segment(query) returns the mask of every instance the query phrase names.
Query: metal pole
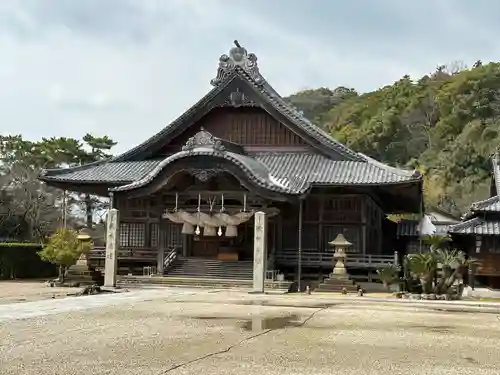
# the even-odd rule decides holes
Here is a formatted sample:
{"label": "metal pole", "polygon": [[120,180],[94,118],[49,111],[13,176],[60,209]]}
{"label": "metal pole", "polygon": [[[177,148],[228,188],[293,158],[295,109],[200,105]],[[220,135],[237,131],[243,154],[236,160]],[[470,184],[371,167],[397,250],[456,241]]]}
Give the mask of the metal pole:
{"label": "metal pole", "polygon": [[300,199],[299,204],[299,213],[298,234],[298,270],[297,274],[298,282],[298,290],[296,291],[300,292],[301,290],[301,278],[302,256],[302,237],[303,207],[303,201],[304,200]]}

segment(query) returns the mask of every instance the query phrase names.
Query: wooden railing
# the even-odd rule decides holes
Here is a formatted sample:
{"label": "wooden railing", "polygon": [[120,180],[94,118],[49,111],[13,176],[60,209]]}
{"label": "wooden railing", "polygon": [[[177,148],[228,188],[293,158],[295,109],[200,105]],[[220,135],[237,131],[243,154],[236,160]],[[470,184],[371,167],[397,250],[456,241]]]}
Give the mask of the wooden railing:
{"label": "wooden railing", "polygon": [[481,253],[479,254],[475,254],[471,256],[477,260],[477,264],[475,268],[474,273],[479,276],[500,276],[500,254]]}
{"label": "wooden railing", "polygon": [[[120,248],[118,252],[118,259],[123,260],[148,261],[156,260],[158,250],[155,248]],[[88,258],[91,260],[105,259],[106,251],[105,247],[93,247],[88,254]]]}
{"label": "wooden railing", "polygon": [[[367,254],[347,253],[346,266],[349,267],[372,268],[376,268],[389,264],[398,264],[398,256],[396,251],[393,255],[377,255]],[[301,256],[301,263],[303,267],[316,267],[323,266],[327,267],[333,265],[333,252],[320,252],[312,250],[304,249]],[[299,254],[297,249],[285,249],[275,254],[275,259],[276,263],[289,266],[296,266],[298,263]]]}
{"label": "wooden railing", "polygon": [[172,264],[174,262],[178,255],[178,249],[174,248],[168,251],[164,258],[164,272],[168,270],[168,269]]}

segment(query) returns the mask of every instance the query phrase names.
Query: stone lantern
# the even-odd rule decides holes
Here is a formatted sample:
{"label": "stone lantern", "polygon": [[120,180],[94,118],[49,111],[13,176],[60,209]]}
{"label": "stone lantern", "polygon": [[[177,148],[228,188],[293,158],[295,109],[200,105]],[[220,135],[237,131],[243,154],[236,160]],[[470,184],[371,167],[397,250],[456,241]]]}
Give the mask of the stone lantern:
{"label": "stone lantern", "polygon": [[334,252],[333,258],[334,262],[333,275],[346,275],[347,273],[345,266],[345,261],[347,254],[347,249],[351,247],[352,243],[347,240],[342,233],[339,233],[335,239],[329,243],[329,244]]}
{"label": "stone lantern", "polygon": [[[92,241],[92,237],[89,232],[90,231],[86,228],[82,228],[78,233],[77,238],[81,245],[82,247],[84,243],[86,243]],[[77,266],[83,266],[88,267],[87,254],[82,253],[76,263]]]}

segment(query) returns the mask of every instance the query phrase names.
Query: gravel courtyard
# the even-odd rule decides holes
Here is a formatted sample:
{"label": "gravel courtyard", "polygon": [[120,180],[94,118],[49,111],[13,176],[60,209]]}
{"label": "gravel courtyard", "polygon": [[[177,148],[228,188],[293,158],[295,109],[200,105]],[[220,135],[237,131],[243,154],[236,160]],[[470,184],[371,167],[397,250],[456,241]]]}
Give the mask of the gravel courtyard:
{"label": "gravel courtyard", "polygon": [[183,289],[135,290],[128,293],[14,303],[0,305],[0,374],[52,375],[57,374],[236,374],[259,373],[268,375],[281,374],[420,374],[500,374],[499,348],[500,336],[500,321],[497,315],[486,313],[440,312],[429,309],[404,306],[393,306],[375,302],[332,300],[327,304],[320,298],[314,296],[271,296],[257,297],[236,291],[181,290]]}

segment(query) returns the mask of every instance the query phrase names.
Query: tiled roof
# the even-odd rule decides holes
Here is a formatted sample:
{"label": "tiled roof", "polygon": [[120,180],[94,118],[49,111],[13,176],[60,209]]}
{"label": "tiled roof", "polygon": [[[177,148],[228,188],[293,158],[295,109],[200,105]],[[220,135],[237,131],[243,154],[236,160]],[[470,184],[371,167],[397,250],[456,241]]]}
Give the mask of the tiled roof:
{"label": "tiled roof", "polygon": [[[386,168],[377,163],[348,161],[335,161],[318,154],[300,153],[259,153],[247,158],[260,163],[266,167],[272,179],[294,191],[299,192],[307,188],[308,184],[317,185],[372,185],[400,183],[414,181],[420,179],[411,172],[392,168]],[[159,166],[166,159],[156,160],[120,162],[108,162],[68,171],[60,170],[57,174],[42,176],[42,180],[79,183],[129,183],[141,180]]]}
{"label": "tiled roof", "polygon": [[[242,47],[243,59],[238,62],[234,61],[231,54],[221,56],[218,74],[216,79],[211,81],[215,87],[211,90],[201,99],[178,118],[166,126],[158,133],[141,144],[117,157],[113,161],[122,161],[131,160],[147,149],[163,144],[172,134],[186,126],[189,121],[198,115],[207,113],[214,107],[213,103],[235,79],[239,78],[248,85],[251,90],[261,98],[263,106],[268,105],[287,119],[294,125],[308,135],[317,147],[328,150],[328,153],[337,153],[343,156],[346,160],[357,161],[367,161],[366,156],[354,151],[335,139],[329,134],[314,124],[290,103],[286,102],[261,74],[257,64],[257,57],[253,54],[247,54],[247,50]],[[245,59],[249,63],[242,63]]]}
{"label": "tiled roof", "polygon": [[463,215],[462,219],[467,220],[474,217],[479,213],[500,213],[500,196],[496,195],[487,199],[473,203],[467,212]]}
{"label": "tiled roof", "polygon": [[[400,220],[397,224],[397,237],[408,236],[419,236],[418,229],[419,231],[419,225],[418,221],[414,220]],[[449,224],[437,224],[433,222],[436,229],[435,235],[446,235],[448,232],[451,225]]]}
{"label": "tiled roof", "polygon": [[489,212],[500,212],[500,196],[494,196],[482,201],[476,202],[472,204],[471,209],[472,211]]}
{"label": "tiled roof", "polygon": [[63,182],[75,182],[98,183],[123,184],[135,181],[145,175],[161,162],[161,160],[148,160],[144,161],[112,162],[97,163],[91,164],[81,167],[66,170],[62,169],[58,170],[51,170],[47,173],[40,176],[41,180]]}
{"label": "tiled roof", "polygon": [[476,217],[471,219],[452,226],[450,227],[449,232],[455,234],[481,235],[500,235],[500,221],[488,220],[482,218]]}
{"label": "tiled roof", "polygon": [[231,75],[227,77],[224,82],[210,91],[200,100],[178,118],[166,126],[158,133],[139,145],[121,155],[114,158],[113,161],[125,161],[136,155],[151,146],[160,143],[184,125],[186,121],[195,114],[201,111],[206,111],[210,109],[210,103],[217,98],[220,94],[234,79],[238,77],[247,83],[255,93],[276,110],[311,137],[317,144],[322,145],[344,156],[347,160],[360,161],[364,161],[364,156],[350,149],[346,146],[333,138],[327,133],[304,117],[302,113],[286,101],[264,80],[260,83],[256,83],[243,69],[237,67]]}
{"label": "tiled roof", "polygon": [[292,184],[297,184],[304,181],[314,185],[349,185],[384,184],[399,183],[416,179],[411,172],[390,168],[384,168],[377,164],[369,162],[341,161],[337,161],[329,159],[321,155],[304,153],[263,153],[255,155],[255,158],[267,166],[271,174],[276,178],[287,180]]}
{"label": "tiled roof", "polygon": [[163,160],[148,173],[140,179],[132,183],[111,189],[113,191],[121,191],[132,190],[146,185],[152,181],[164,168],[178,160],[195,156],[210,157],[229,161],[245,172],[249,179],[258,185],[269,190],[281,193],[290,194],[294,194],[301,193],[300,186],[297,186],[282,182],[278,179],[273,179],[267,167],[258,160],[249,156],[227,151],[221,151],[208,146],[202,145],[189,150],[184,150],[170,156]]}
{"label": "tiled roof", "polygon": [[231,54],[221,56],[217,79],[213,80],[215,87],[192,107],[161,131],[138,146],[108,161],[88,165],[70,170],[47,170],[40,176],[43,181],[125,184],[141,180],[161,164],[162,160],[132,161],[144,157],[144,150],[152,150],[164,144],[168,139],[193,121],[217,106],[216,101],[237,77],[247,84],[248,88],[261,98],[261,105],[266,108],[270,107],[283,116],[302,133],[308,136],[309,142],[314,142],[324,155],[342,155],[345,161],[335,161],[324,156],[312,154],[266,154],[256,155],[255,159],[266,166],[272,178],[276,178],[294,191],[301,191],[311,184],[388,184],[420,179],[414,172],[406,171],[391,167],[376,161],[363,154],[355,152],[333,138],[306,118],[300,111],[285,101],[261,75],[256,64],[257,60],[255,56],[238,47],[244,54],[248,64],[232,60]]}

